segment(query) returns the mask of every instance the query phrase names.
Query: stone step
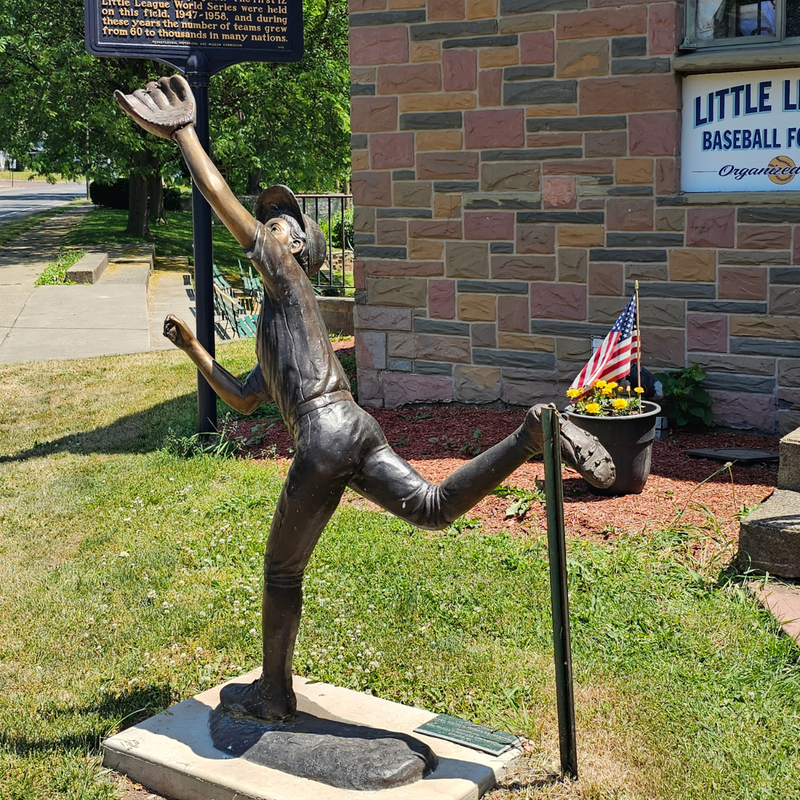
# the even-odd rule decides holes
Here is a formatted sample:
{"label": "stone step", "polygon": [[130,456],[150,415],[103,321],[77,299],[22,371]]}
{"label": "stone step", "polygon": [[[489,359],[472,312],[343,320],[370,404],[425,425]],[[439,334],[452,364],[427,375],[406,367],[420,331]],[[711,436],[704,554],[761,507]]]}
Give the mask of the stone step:
{"label": "stone step", "polygon": [[68,269],[66,273],[66,279],[75,283],[82,284],[87,283],[94,284],[99,280],[108,266],[108,255],[104,253],[93,252],[87,253]]}
{"label": "stone step", "polygon": [[137,244],[132,244],[112,246],[108,248],[108,254],[110,262],[119,261],[121,262],[130,261],[138,262],[143,261],[149,261],[151,270],[153,269],[155,256],[155,245],[152,243],[139,243]]}
{"label": "stone step", "polygon": [[112,261],[109,266],[100,279],[100,284],[140,284],[146,286],[148,285],[152,271],[151,262],[145,260],[143,261]]}
{"label": "stone step", "polygon": [[[769,499],[743,519],[740,526],[739,553],[739,566],[744,569],[748,568],[786,578],[800,578],[800,492],[779,488]],[[783,451],[780,464],[783,466]]]}
{"label": "stone step", "polygon": [[150,243],[143,244],[112,246],[108,252],[109,266],[101,278],[101,282],[107,284],[138,284],[147,286],[154,268],[154,245]]}
{"label": "stone step", "polygon": [[787,583],[781,583],[774,581],[752,581],[747,584],[747,588],[772,615],[781,627],[784,633],[794,639],[800,647],[800,584],[795,582]]}
{"label": "stone step", "polygon": [[778,488],[800,492],[800,427],[780,439],[780,459],[778,475]]}

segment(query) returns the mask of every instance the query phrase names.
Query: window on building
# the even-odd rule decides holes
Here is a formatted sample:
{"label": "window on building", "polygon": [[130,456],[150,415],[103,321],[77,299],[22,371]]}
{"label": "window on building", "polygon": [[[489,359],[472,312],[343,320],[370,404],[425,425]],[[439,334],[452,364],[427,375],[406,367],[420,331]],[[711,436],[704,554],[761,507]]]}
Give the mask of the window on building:
{"label": "window on building", "polygon": [[688,0],[686,7],[687,17],[685,48],[697,48],[759,44],[794,39],[800,46],[800,0],[696,0]]}

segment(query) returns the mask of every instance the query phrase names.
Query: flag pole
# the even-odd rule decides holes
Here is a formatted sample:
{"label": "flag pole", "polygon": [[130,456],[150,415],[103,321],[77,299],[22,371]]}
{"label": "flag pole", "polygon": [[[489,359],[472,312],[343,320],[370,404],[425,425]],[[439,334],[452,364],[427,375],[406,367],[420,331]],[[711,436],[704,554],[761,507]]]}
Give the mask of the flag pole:
{"label": "flag pole", "polygon": [[[639,300],[639,283],[636,279],[634,284],[635,292],[637,345],[637,386],[641,389],[641,336],[640,323]],[[639,394],[640,403],[639,414],[643,413],[642,402],[642,396]]]}

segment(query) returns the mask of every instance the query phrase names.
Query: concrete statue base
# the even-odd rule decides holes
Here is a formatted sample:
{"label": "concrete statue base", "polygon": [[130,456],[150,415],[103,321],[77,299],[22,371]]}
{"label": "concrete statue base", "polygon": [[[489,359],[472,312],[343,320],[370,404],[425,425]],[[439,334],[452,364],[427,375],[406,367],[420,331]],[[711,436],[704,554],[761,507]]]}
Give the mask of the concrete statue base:
{"label": "concrete statue base", "polygon": [[[295,676],[294,686],[298,699],[298,721],[293,725],[265,726],[248,717],[231,718],[217,710],[220,686],[210,689],[104,741],[104,766],[124,773],[151,790],[179,800],[294,800],[310,796],[317,800],[343,800],[374,796],[375,791],[388,800],[473,800],[494,786],[521,751],[517,746],[498,757],[412,731],[434,718],[436,714]],[[235,680],[240,684],[257,678],[259,669]]]}

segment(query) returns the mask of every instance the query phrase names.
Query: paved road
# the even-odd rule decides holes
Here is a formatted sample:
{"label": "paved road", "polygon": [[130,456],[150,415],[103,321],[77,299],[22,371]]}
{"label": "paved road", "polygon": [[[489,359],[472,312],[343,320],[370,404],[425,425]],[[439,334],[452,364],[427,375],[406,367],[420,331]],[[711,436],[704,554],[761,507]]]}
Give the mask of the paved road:
{"label": "paved road", "polygon": [[85,197],[85,184],[61,182],[53,185],[42,182],[15,181],[13,189],[9,180],[2,180],[0,184],[0,224],[14,220],[44,209],[65,204],[76,198]]}

